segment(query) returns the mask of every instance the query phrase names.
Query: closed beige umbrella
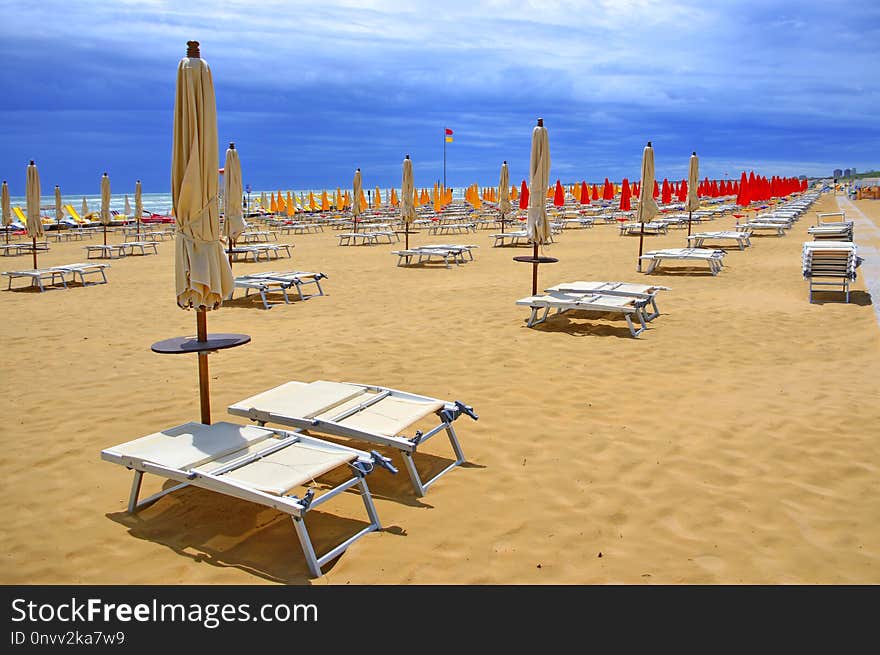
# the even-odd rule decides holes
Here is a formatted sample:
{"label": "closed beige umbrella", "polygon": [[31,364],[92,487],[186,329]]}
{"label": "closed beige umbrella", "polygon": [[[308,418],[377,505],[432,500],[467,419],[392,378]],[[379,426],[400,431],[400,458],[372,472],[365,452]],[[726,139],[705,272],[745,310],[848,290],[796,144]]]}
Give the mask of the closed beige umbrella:
{"label": "closed beige umbrella", "polygon": [[63,210],[62,197],[60,189],[60,186],[56,185],[54,193],[55,197],[55,205],[56,223],[60,224],[60,223],[63,218]]}
{"label": "closed beige umbrella", "polygon": [[140,220],[143,214],[142,189],[140,180],[137,180],[135,190],[135,206],[136,228],[137,238],[139,241],[139,226]]}
{"label": "closed beige umbrella", "polygon": [[533,129],[530,158],[530,169],[529,198],[527,228],[527,234],[535,246],[547,243],[550,237],[550,228],[546,210],[546,198],[549,181],[550,165],[549,138],[542,119],[538,119],[538,125]]}
{"label": "closed beige umbrella", "polygon": [[360,168],[357,168],[353,180],[353,189],[352,212],[353,217],[354,231],[357,232],[358,220],[364,209],[361,203],[362,189],[362,178]]}
{"label": "closed beige umbrella", "polygon": [[37,270],[37,249],[36,242],[38,238],[43,238],[44,234],[40,213],[40,198],[41,192],[39,174],[36,165],[32,159],[27,167],[26,182],[26,210],[27,232],[32,239],[33,243],[33,267]]}
{"label": "closed beige umbrella", "polygon": [[86,197],[83,197],[81,208],[81,216],[83,220],[87,220],[86,217],[90,213]]}
{"label": "closed beige umbrella", "polygon": [[176,303],[183,309],[196,309],[197,335],[195,340],[187,338],[153,345],[153,350],[159,352],[196,352],[198,356],[201,421],[207,425],[211,423],[209,391],[208,352],[249,342],[247,335],[208,335],[206,311],[217,309],[233,290],[233,275],[221,242],[218,199],[218,143],[216,105],[212,75],[207,62],[200,58],[199,42],[187,41],[187,55],[178,64],[174,110],[171,185],[173,207],[176,221],[175,260]]}
{"label": "closed beige umbrella", "polygon": [[230,143],[225,155],[224,174],[224,193],[225,203],[223,234],[227,237],[229,246],[229,262],[232,263],[232,249],[238,236],[246,230],[247,226],[243,217],[241,200],[243,192],[240,160],[234,143]]}
{"label": "closed beige umbrella", "polygon": [[689,162],[688,187],[688,191],[686,203],[686,208],[689,212],[688,233],[689,237],[691,234],[691,223],[693,211],[699,209],[700,201],[698,192],[699,178],[699,163],[696,152],[693,152]]}
{"label": "closed beige umbrella", "polygon": [[128,195],[126,194],[125,193],[124,200],[124,214],[128,220],[131,216],[131,207],[129,201]]}
{"label": "closed beige umbrella", "polygon": [[111,221],[110,207],[111,195],[110,181],[107,173],[102,174],[101,183],[101,199],[100,220],[103,226],[103,233],[104,245],[107,246],[107,235],[106,237],[107,227]]}
{"label": "closed beige umbrella", "polygon": [[511,211],[509,175],[508,163],[504,161],[501,167],[500,177],[498,190],[499,204],[499,209],[501,217],[501,231],[504,232],[504,223],[506,215]]}
{"label": "closed beige umbrella", "polygon": [[9,244],[9,236],[10,226],[12,222],[12,216],[10,203],[10,199],[7,181],[2,181],[2,189],[0,189],[0,211],[2,211],[2,225],[4,226],[6,234],[6,243]]}
{"label": "closed beige umbrella", "polygon": [[408,243],[409,227],[415,219],[414,194],[414,179],[412,165],[413,164],[408,153],[403,161],[400,207],[400,217],[404,224],[406,240],[405,246],[408,250]]}
{"label": "closed beige umbrella", "polygon": [[644,223],[650,221],[659,214],[659,209],[653,197],[655,177],[654,153],[650,140],[643,152],[641,168],[640,189],[639,199],[636,216],[636,220],[641,223],[639,247],[639,256],[637,270],[641,272],[641,258],[643,249]]}

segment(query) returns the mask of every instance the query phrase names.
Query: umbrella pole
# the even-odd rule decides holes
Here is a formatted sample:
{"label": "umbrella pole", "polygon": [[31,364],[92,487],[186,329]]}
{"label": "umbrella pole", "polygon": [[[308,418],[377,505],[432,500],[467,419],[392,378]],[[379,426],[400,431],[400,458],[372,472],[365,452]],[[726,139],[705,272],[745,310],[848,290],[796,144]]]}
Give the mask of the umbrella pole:
{"label": "umbrella pole", "polygon": [[641,259],[643,252],[644,223],[644,221],[640,223],[641,227],[640,229],[639,252],[639,256],[637,266],[637,271],[641,273]]}
{"label": "umbrella pole", "polygon": [[37,253],[36,236],[34,236],[32,241],[33,243],[33,267],[36,271],[37,267]]}
{"label": "umbrella pole", "polygon": [[234,240],[232,237],[229,237],[228,256],[230,267],[232,267],[233,260],[233,256]]}
{"label": "umbrella pole", "polygon": [[[198,352],[199,385],[201,418],[201,422],[206,425],[211,425],[209,390],[208,352]],[[207,341],[207,330],[206,309],[201,306],[197,311],[197,341],[203,342]]]}
{"label": "umbrella pole", "polygon": [[691,229],[692,211],[693,210],[689,211],[688,231],[688,237],[691,236]]}
{"label": "umbrella pole", "polygon": [[537,295],[538,260],[538,246],[537,242],[533,242],[533,264],[532,287],[532,295]]}
{"label": "umbrella pole", "polygon": [[140,240],[139,235],[139,227],[140,221],[138,216],[136,219],[136,238],[138,241]]}
{"label": "umbrella pole", "polygon": [[107,244],[107,238],[106,236],[107,232],[107,228],[105,223],[103,226],[103,243],[105,247]]}
{"label": "umbrella pole", "polygon": [[407,250],[409,249],[408,242],[408,238],[409,234],[408,227],[409,223],[405,221],[405,249]]}

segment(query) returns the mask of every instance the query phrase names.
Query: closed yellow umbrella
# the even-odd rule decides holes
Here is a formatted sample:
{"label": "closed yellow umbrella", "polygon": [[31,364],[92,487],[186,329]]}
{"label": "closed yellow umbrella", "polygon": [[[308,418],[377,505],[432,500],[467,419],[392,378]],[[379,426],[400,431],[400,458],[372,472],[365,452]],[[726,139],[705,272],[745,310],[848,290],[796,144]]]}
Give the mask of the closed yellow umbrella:
{"label": "closed yellow umbrella", "polygon": [[312,191],[310,191],[309,194],[308,206],[311,211],[315,211],[317,209],[317,205],[316,200]]}
{"label": "closed yellow umbrella", "polygon": [[399,200],[396,193],[396,189],[392,188],[391,191],[391,205],[396,207],[399,206]]}
{"label": "closed yellow umbrella", "polygon": [[273,214],[277,213],[278,210],[276,201],[274,193],[270,193],[270,203],[269,208],[271,213]]}
{"label": "closed yellow umbrella", "polygon": [[7,181],[4,180],[0,189],[0,214],[5,233],[6,233],[6,243],[9,244],[9,236],[10,226],[12,222],[12,215],[10,203],[10,199]]}
{"label": "closed yellow umbrella", "polygon": [[321,212],[325,212],[330,210],[330,205],[328,193],[327,193],[326,189],[322,191],[321,200]]}
{"label": "closed yellow umbrella", "polygon": [[689,160],[688,191],[686,203],[686,208],[689,212],[688,231],[688,236],[691,236],[691,230],[692,212],[700,208],[700,201],[698,192],[699,178],[699,162],[695,150]]}
{"label": "closed yellow umbrella", "polygon": [[103,231],[104,245],[107,246],[106,235],[106,229],[111,221],[110,207],[111,197],[111,191],[109,178],[106,172],[102,175],[101,182],[101,199],[100,220],[103,226]]}
{"label": "closed yellow umbrella", "polygon": [[287,198],[286,203],[286,209],[288,217],[295,215],[296,211],[296,206],[293,197],[292,192],[288,190],[286,198]]}
{"label": "closed yellow umbrella", "polygon": [[344,208],[344,197],[339,187],[337,187],[334,198],[334,204],[337,211],[342,211]]}
{"label": "closed yellow umbrella", "polygon": [[225,200],[223,234],[228,240],[228,258],[231,268],[233,255],[232,250],[239,235],[248,228],[243,216],[242,204],[243,186],[240,159],[234,143],[231,142],[225,154],[224,173],[224,183],[223,196]]}
{"label": "closed yellow umbrella", "polygon": [[135,190],[135,205],[136,227],[137,238],[139,241],[139,225],[143,212],[142,192],[141,181],[137,179]]}
{"label": "closed yellow umbrella", "polygon": [[501,169],[498,189],[499,197],[499,210],[501,218],[501,231],[504,232],[504,223],[506,215],[511,211],[510,193],[509,172],[508,164],[505,159],[502,164]]}
{"label": "closed yellow umbrella", "polygon": [[353,181],[353,185],[351,210],[353,217],[354,230],[356,233],[360,216],[363,212],[364,206],[363,202],[362,177],[360,168],[357,168],[354,175]]}
{"label": "closed yellow umbrella", "polygon": [[31,160],[27,168],[26,177],[26,223],[28,235],[32,238],[33,244],[33,267],[37,270],[37,251],[36,242],[38,238],[43,238],[44,234],[40,213],[40,182],[38,170],[33,160]]}
{"label": "closed yellow umbrella", "polygon": [[408,242],[409,226],[415,219],[415,206],[414,201],[416,194],[415,195],[412,161],[407,153],[403,162],[400,210],[400,217],[404,224],[405,228],[406,241],[405,248],[408,249]]}
{"label": "closed yellow umbrella", "polygon": [[650,221],[659,213],[659,209],[653,197],[653,191],[655,179],[654,153],[650,140],[643,152],[641,171],[639,199],[636,216],[636,220],[641,223],[639,247],[639,256],[637,270],[641,272],[641,260],[643,245],[644,223]]}

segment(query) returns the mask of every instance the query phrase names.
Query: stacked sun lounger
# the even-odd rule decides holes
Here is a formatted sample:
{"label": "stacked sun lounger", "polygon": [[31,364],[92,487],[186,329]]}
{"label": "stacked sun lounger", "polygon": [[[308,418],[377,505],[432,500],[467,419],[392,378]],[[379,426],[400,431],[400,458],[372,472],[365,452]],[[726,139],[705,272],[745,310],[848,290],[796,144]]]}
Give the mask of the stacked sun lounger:
{"label": "stacked sun lounger", "polygon": [[824,223],[820,225],[809,227],[807,231],[811,235],[814,240],[853,241],[853,222],[842,222],[840,223]]}
{"label": "stacked sun lounger", "polygon": [[802,272],[804,279],[809,280],[809,301],[813,302],[813,291],[820,287],[834,287],[845,293],[846,302],[849,302],[849,288],[850,282],[856,279],[857,273],[856,269],[861,263],[861,259],[857,255],[856,243],[846,241],[816,241],[804,243],[802,253]]}
{"label": "stacked sun lounger", "polygon": [[[312,297],[325,295],[319,281],[327,277],[324,273],[297,271],[282,272],[271,271],[237,276],[234,281],[234,287],[229,299],[232,299],[236,288],[244,289],[246,298],[253,290],[260,294],[265,309],[272,309],[267,295],[274,292],[280,292],[286,305],[290,303],[288,292],[289,288],[294,288],[298,293],[300,300],[306,300]],[[316,292],[311,294],[304,294],[303,287],[313,284],[316,288]]]}
{"label": "stacked sun lounger", "polygon": [[[666,234],[668,230],[667,223],[660,221],[644,222],[644,234]],[[637,222],[620,223],[620,235],[642,234],[642,223]]]}
{"label": "stacked sun lounger", "polygon": [[751,245],[750,238],[752,232],[745,230],[705,232],[696,233],[687,237],[688,245],[692,247],[701,248],[706,240],[713,241],[724,241],[722,240],[734,241],[736,246],[742,250]]}
{"label": "stacked sun lounger", "polygon": [[723,265],[722,259],[726,255],[725,250],[704,248],[672,248],[647,252],[639,259],[649,261],[648,267],[644,272],[649,274],[657,270],[664,261],[683,261],[688,264],[703,262],[707,264],[713,276],[719,273]]}
{"label": "stacked sun lounger", "polygon": [[459,265],[473,260],[472,249],[478,247],[473,245],[438,244],[415,247],[405,250],[392,251],[391,254],[399,256],[397,266],[404,266],[424,264],[434,261],[442,261],[446,268],[450,268],[450,262]]}
{"label": "stacked sun lounger", "polygon": [[544,290],[548,293],[558,292],[565,293],[582,294],[597,293],[601,294],[634,298],[646,301],[651,304],[651,311],[646,310],[646,304],[643,312],[646,321],[651,321],[659,315],[659,310],[656,303],[656,296],[659,291],[669,290],[669,287],[651,284],[645,284],[616,281],[576,281],[560,283]]}
{"label": "stacked sun lounger", "polygon": [[[590,293],[567,293],[560,291],[551,291],[545,294],[531,296],[517,300],[516,305],[529,307],[531,311],[526,325],[530,328],[547,320],[550,311],[554,309],[558,315],[572,310],[619,314],[623,316],[633,337],[638,337],[646,328],[647,319],[644,307],[649,301],[645,299],[596,292]],[[639,324],[638,329],[632,322],[635,317]],[[543,310],[543,314],[539,319],[537,314]]]}

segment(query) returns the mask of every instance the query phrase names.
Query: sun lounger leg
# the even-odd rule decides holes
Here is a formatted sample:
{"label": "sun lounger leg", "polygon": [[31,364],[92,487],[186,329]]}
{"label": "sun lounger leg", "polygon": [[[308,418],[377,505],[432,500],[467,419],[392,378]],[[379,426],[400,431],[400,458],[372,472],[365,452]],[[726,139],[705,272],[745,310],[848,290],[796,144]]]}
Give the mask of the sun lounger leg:
{"label": "sun lounger leg", "polygon": [[315,577],[320,577],[321,573],[320,567],[306,527],[303,517],[292,516],[292,520],[304,554],[309,571]]}
{"label": "sun lounger leg", "polygon": [[361,475],[358,483],[361,489],[362,499],[372,527],[376,530],[380,530],[381,526],[377,512],[371,494],[367,485],[366,478]]}
{"label": "sun lounger leg", "polygon": [[424,496],[426,492],[426,487],[423,485],[413,460],[411,453],[403,452],[403,458],[405,466],[409,475],[417,496],[420,497]]}
{"label": "sun lounger leg", "polygon": [[143,475],[143,471],[135,471],[134,474],[128,506],[128,513],[134,513],[137,508],[137,501],[141,486]]}
{"label": "sun lounger leg", "polygon": [[264,305],[264,309],[271,309],[271,307],[268,302],[266,295],[266,289],[261,287],[260,291],[260,295]]}
{"label": "sun lounger leg", "polygon": [[456,464],[461,464],[465,462],[465,458],[453,426],[449,422],[446,425],[446,431],[451,445],[456,455]]}

